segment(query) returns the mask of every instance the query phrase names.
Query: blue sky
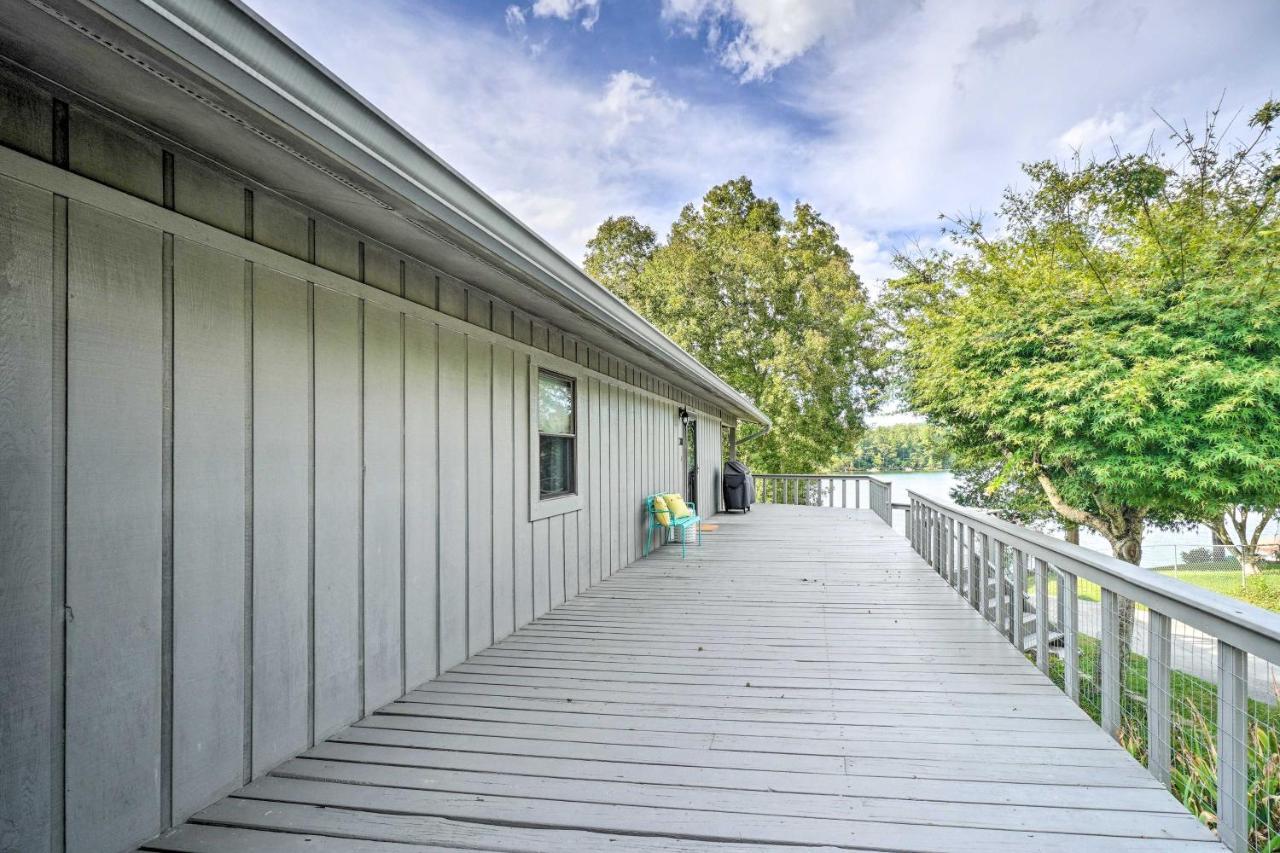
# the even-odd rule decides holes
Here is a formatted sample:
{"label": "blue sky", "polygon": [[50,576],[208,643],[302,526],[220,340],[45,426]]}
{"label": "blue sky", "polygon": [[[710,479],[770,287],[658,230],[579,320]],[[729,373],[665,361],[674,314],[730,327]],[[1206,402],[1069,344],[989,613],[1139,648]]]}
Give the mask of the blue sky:
{"label": "blue sky", "polygon": [[993,209],[1004,186],[1017,180],[1020,161],[1140,148],[1169,135],[1158,116],[1198,124],[1221,97],[1226,116],[1244,108],[1238,127],[1264,98],[1280,94],[1280,3],[1275,0],[1130,0],[1126,2],[1006,2],[954,0],[522,0],[516,3],[475,0],[248,0],[256,10],[576,262],[597,223],[610,214],[633,214],[663,234],[681,206],[716,183],[744,174],[785,206],[803,198],[834,222],[870,287],[888,274],[894,249],[937,240],[937,213]]}

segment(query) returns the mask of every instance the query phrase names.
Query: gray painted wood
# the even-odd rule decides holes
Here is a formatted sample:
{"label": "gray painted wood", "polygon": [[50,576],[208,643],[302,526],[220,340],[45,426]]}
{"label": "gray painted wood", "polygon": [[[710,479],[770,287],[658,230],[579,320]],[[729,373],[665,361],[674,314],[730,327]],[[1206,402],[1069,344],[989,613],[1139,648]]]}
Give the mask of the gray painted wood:
{"label": "gray painted wood", "polygon": [[100,118],[97,114],[73,105],[70,111],[69,134],[69,163],[71,170],[109,186],[158,204],[163,200],[163,178],[160,147]]}
{"label": "gray painted wood", "polygon": [[627,839],[661,850],[799,845],[801,849],[1022,850],[1215,850],[1213,836],[990,626],[871,512],[762,505],[748,516],[721,517],[694,561],[670,547],[632,565],[483,653],[201,813],[208,824],[278,831],[285,837],[336,833],[362,841],[446,843],[476,850],[626,849]]}
{"label": "gray painted wood", "polygon": [[550,607],[550,597],[551,593],[549,581],[550,549],[550,532],[551,518],[546,518],[532,522],[532,539],[531,543],[532,565],[532,582],[533,613],[545,613]]}
{"label": "gray painted wood", "polygon": [[52,159],[52,97],[5,68],[0,68],[0,143],[47,162]]}
{"label": "gray painted wood", "polygon": [[364,502],[363,569],[365,707],[370,710],[396,698],[403,690],[401,649],[402,637],[402,538],[401,533],[403,392],[401,330],[401,314],[366,304],[364,318]]}
{"label": "gray painted wood", "polygon": [[[299,260],[350,245],[354,231],[308,233],[312,213],[260,187],[252,190],[199,157],[174,155],[172,211],[72,178],[71,189],[174,233],[173,374],[166,379],[164,302],[137,307],[143,291],[162,299],[162,260],[138,260],[160,245],[158,230],[80,208],[76,228],[95,218],[115,223],[72,261],[81,280],[72,297],[79,359],[71,371],[73,480],[69,529],[47,488],[61,493],[60,402],[4,412],[0,433],[44,469],[21,500],[48,504],[45,536],[36,525],[19,533],[50,552],[37,571],[4,577],[6,605],[19,600],[33,653],[13,670],[38,685],[29,708],[5,702],[4,758],[27,755],[30,772],[5,775],[39,802],[17,798],[26,828],[51,824],[54,842],[61,824],[60,739],[62,709],[60,531],[68,529],[76,550],[68,593],[78,624],[69,626],[67,782],[69,843],[91,843],[134,824],[158,831],[169,804],[178,818],[353,720],[374,697],[377,662],[404,660],[386,699],[437,673],[443,644],[452,665],[550,608],[618,569],[639,549],[640,504],[650,467],[675,471],[675,447],[656,454],[646,432],[650,420],[672,421],[675,407],[595,376],[582,380],[583,453],[597,461],[582,483],[588,499],[582,511],[534,525],[528,521],[528,351],[481,330],[533,341],[531,321],[458,281],[446,287],[453,313],[481,324],[470,328]],[[163,196],[159,149],[111,126],[88,118],[75,129],[76,168],[143,198]],[[361,346],[360,299],[404,327],[403,382],[379,388],[373,357],[366,373]],[[0,358],[33,359],[37,373],[12,372],[15,380],[61,385],[58,302],[48,323],[20,324],[30,338],[5,334]],[[365,550],[403,536],[403,607],[376,600],[388,586],[360,572],[378,562]],[[540,324],[540,347],[643,383],[644,374]],[[436,274],[424,263],[405,264],[405,292],[422,305],[438,304]],[[365,246],[364,278],[386,288],[400,261]],[[388,611],[397,636],[387,656],[371,647]],[[393,457],[391,477],[361,473],[387,447]],[[39,433],[25,430],[43,417],[50,450],[41,463]],[[56,199],[52,213],[39,213],[31,237],[50,224],[65,201]],[[395,506],[382,515],[377,489],[390,483]],[[36,735],[16,748],[9,734],[18,724]],[[452,340],[436,341],[436,322],[453,324]],[[17,250],[2,270],[25,269]],[[0,381],[0,394],[27,399]],[[497,355],[487,368],[473,353]],[[94,407],[108,409],[102,431]],[[66,267],[45,261],[41,275]],[[249,220],[255,245],[242,238]],[[394,536],[378,526],[390,517]],[[122,779],[130,795],[116,800]]]}
{"label": "gray painted wood", "polygon": [[245,525],[246,383],[245,379],[246,313],[243,260],[178,239],[173,244],[173,383],[175,390],[173,424],[173,637],[173,815],[179,821],[241,784],[245,732],[243,674],[244,667]]}
{"label": "gray painted wood", "polygon": [[322,217],[316,219],[314,227],[315,245],[314,264],[353,279],[359,279],[359,237],[355,232],[328,219]]}
{"label": "gray painted wood", "polygon": [[179,154],[174,156],[174,208],[180,213],[235,234],[243,234],[245,222],[245,202],[243,185],[193,157]]}
{"label": "gray painted wood", "polygon": [[492,590],[493,638],[499,639],[511,633],[516,625],[514,535],[516,521],[513,478],[516,471],[514,452],[514,431],[528,427],[515,421],[513,408],[515,352],[508,348],[495,346],[493,350],[492,394],[492,498],[493,520],[492,558],[493,571]]}
{"label": "gray painted wood", "polygon": [[[0,521],[0,539],[5,543],[0,585],[0,709],[0,825],[0,850],[47,850],[51,839],[53,769],[49,762],[54,741],[51,696],[62,673],[55,669],[53,640],[54,607],[61,609],[61,587],[55,592],[53,545],[54,372],[53,297],[53,199],[50,193],[0,178],[0,377]],[[11,94],[0,107],[6,117],[25,116],[21,101]]]}
{"label": "gray painted wood", "polygon": [[557,515],[549,518],[546,532],[548,546],[547,569],[547,581],[551,608],[557,606],[565,601],[565,520],[569,515]]}
{"label": "gray painted wood", "polygon": [[253,239],[260,244],[300,259],[307,259],[309,254],[308,215],[299,207],[267,191],[255,191],[253,197]]}
{"label": "gray painted wood", "polygon": [[438,490],[436,327],[413,318],[405,318],[405,624],[405,683],[412,688],[439,672],[438,649]]}
{"label": "gray painted wood", "polygon": [[162,348],[161,233],[77,203],[69,208],[67,477],[66,780],[66,846],[72,850],[119,849],[153,835],[160,827],[161,454]]}
{"label": "gray painted wood", "polygon": [[311,725],[309,672],[310,562],[310,378],[311,374],[309,284],[260,267],[254,270],[253,313],[253,477],[252,702],[252,770],[257,775],[308,745]]}
{"label": "gray painted wood", "polygon": [[467,569],[467,449],[466,418],[467,344],[465,336],[441,327],[438,334],[439,404],[439,578],[440,600],[439,643],[441,668],[446,669],[466,659],[468,638],[467,625],[468,602]]}
{"label": "gray painted wood", "polygon": [[[401,259],[397,253],[385,246],[365,239],[364,258],[364,281],[372,286],[389,293],[401,294]],[[408,271],[406,263],[405,275],[407,287]]]}
{"label": "gray painted wood", "polygon": [[361,481],[362,475],[361,438],[362,331],[359,300],[321,288],[314,289],[314,459],[314,732],[321,739],[362,714],[361,663],[364,651],[361,633]]}
{"label": "gray painted wood", "polygon": [[516,353],[513,368],[513,453],[514,465],[511,470],[513,478],[515,523],[513,546],[514,554],[514,593],[516,625],[524,625],[542,611],[535,611],[534,592],[533,526],[529,521],[529,507],[530,476],[528,468],[530,433],[529,396],[529,359],[524,353]]}
{"label": "gray painted wood", "polygon": [[431,268],[415,260],[411,259],[406,262],[405,277],[405,298],[413,302],[431,308],[437,308],[437,275]]}
{"label": "gray painted wood", "polygon": [[[467,466],[466,519],[468,594],[468,654],[481,650],[493,642],[492,614],[493,606],[493,533],[492,380],[492,346],[487,342],[469,337],[467,342],[466,413]],[[472,306],[487,320],[488,301]]]}

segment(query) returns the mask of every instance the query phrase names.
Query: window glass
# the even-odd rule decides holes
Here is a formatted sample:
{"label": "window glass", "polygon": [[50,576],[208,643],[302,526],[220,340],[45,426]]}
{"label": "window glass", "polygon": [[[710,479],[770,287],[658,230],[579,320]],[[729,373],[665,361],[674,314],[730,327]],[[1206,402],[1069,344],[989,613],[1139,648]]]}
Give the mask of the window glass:
{"label": "window glass", "polygon": [[539,433],[567,435],[574,433],[573,402],[574,383],[568,379],[539,371]]}
{"label": "window glass", "polygon": [[574,409],[575,401],[575,385],[573,380],[539,370],[538,383],[539,479],[540,497],[545,498],[575,493],[575,457],[576,425]]}

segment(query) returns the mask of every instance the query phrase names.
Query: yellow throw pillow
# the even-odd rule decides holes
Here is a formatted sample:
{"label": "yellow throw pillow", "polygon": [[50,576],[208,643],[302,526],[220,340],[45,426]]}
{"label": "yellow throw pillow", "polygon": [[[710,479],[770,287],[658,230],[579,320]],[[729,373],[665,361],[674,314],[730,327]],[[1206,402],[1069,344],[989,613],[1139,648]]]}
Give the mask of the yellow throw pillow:
{"label": "yellow throw pillow", "polygon": [[667,506],[672,512],[673,518],[678,519],[684,518],[693,515],[692,511],[687,505],[682,497],[676,494],[667,494],[663,496]]}
{"label": "yellow throw pillow", "polygon": [[653,496],[653,507],[654,513],[659,524],[666,527],[670,527],[670,513],[666,502],[662,496]]}

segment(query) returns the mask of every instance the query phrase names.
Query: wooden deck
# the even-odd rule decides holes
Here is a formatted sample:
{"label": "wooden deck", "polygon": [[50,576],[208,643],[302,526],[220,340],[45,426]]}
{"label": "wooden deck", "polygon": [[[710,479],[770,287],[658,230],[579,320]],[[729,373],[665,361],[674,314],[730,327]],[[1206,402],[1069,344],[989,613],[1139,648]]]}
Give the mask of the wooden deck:
{"label": "wooden deck", "polygon": [[759,506],[748,516],[717,516],[718,529],[682,562],[677,546],[638,562],[489,649],[222,801],[143,849],[174,851],[391,851],[460,849],[518,851],[759,851],[767,849],[982,851],[1221,850],[1213,836],[971,609],[913,553],[906,542],[867,511]]}

